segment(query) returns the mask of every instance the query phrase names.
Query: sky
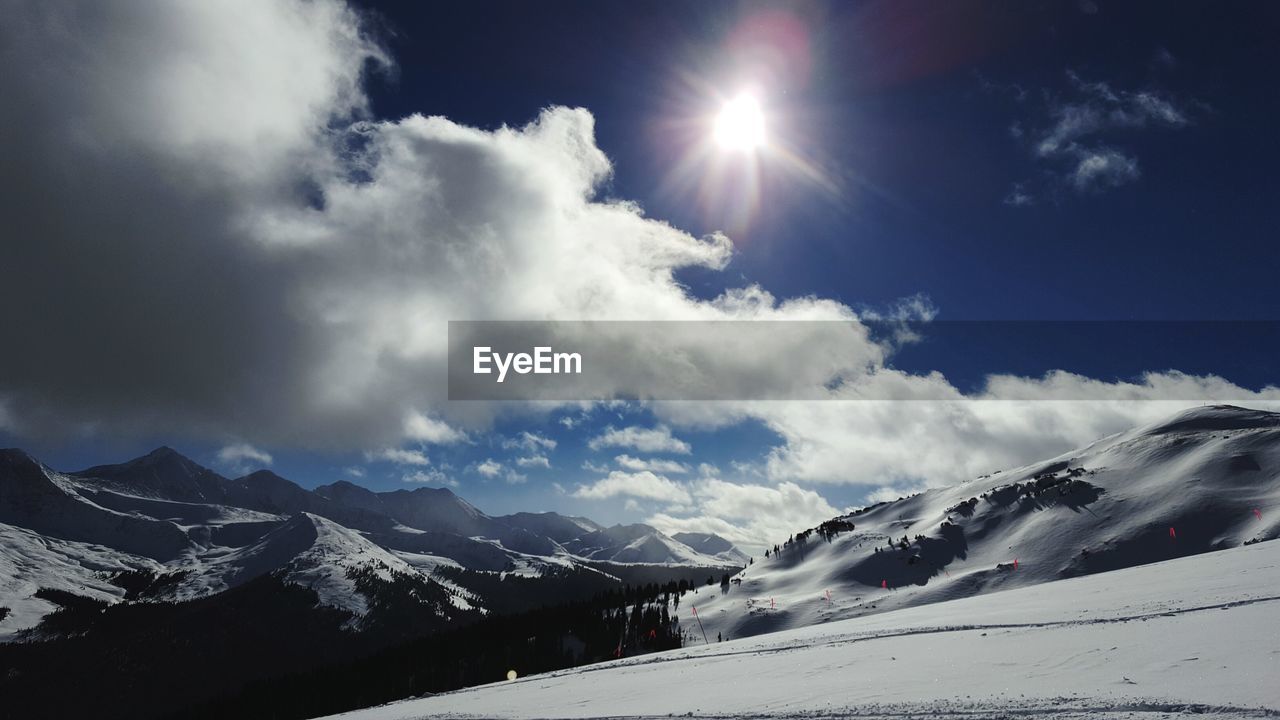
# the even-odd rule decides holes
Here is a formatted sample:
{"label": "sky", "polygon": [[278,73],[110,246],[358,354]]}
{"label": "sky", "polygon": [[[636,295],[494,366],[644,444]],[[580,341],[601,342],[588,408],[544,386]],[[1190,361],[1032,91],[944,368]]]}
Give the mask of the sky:
{"label": "sky", "polygon": [[[343,479],[381,490],[445,485],[489,513],[554,510],[609,522],[648,522],[664,530],[714,530],[750,548],[853,507],[1045,458],[1191,405],[1222,401],[1270,408],[1280,397],[1271,360],[1280,343],[1274,228],[1280,227],[1275,36],[1280,10],[1271,3],[947,2],[748,3],[485,2],[445,5],[314,0],[64,3],[5,0],[0,34],[4,193],[0,444],[24,447],[58,470],[125,460],[164,443],[231,477],[265,466],[309,488]],[[853,325],[881,318],[911,320],[920,337],[885,347],[857,335],[809,337],[738,363],[744,378],[796,376],[789,354],[804,352],[850,379],[824,402],[462,403],[447,401],[443,347],[449,319],[840,320]],[[761,131],[757,142],[722,142],[724,127]]]}

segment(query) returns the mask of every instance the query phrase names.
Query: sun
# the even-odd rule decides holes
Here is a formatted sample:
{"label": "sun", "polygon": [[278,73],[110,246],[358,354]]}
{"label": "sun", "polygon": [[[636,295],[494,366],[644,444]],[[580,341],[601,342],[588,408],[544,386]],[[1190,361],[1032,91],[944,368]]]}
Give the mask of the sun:
{"label": "sun", "polygon": [[715,119],[714,128],[714,137],[716,142],[722,149],[738,151],[753,151],[761,147],[765,140],[765,124],[764,115],[757,99],[748,93],[744,93],[732,99],[724,105]]}

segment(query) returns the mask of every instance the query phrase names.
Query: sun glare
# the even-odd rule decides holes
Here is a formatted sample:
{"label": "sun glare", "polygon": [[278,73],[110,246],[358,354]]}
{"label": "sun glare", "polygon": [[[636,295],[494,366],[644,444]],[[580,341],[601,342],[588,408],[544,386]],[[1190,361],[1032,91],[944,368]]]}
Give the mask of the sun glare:
{"label": "sun glare", "polygon": [[725,104],[716,118],[714,128],[714,138],[720,147],[728,150],[749,151],[759,148],[764,142],[765,137],[764,116],[758,101],[749,94],[742,94]]}

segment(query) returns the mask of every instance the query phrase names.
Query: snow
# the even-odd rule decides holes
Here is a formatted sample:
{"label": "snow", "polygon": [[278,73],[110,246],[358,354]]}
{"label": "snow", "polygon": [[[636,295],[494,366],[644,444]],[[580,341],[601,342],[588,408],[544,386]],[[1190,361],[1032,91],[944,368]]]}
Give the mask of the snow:
{"label": "snow", "polygon": [[[1187,411],[1167,421],[1105,438],[1082,450],[954,487],[932,490],[847,517],[857,528],[837,535],[830,544],[815,534],[800,548],[784,549],[782,557],[756,558],[726,595],[703,588],[696,601],[708,632],[740,637],[957,598],[1180,557],[1280,535],[1280,415],[1220,406]],[[1037,477],[1064,482],[1032,498],[1019,499],[1010,485],[1034,482]],[[905,534],[911,542],[909,549],[888,549],[888,538],[900,541]],[[977,499],[972,512],[955,510],[970,498]],[[1017,571],[996,569],[1017,561]]]}
{"label": "snow", "polygon": [[615,525],[616,526],[587,533],[565,544],[565,548],[574,555],[585,559],[623,564],[671,565],[723,568],[735,564],[719,557],[702,553],[684,543],[643,524]]}
{"label": "snow", "polygon": [[313,589],[319,597],[320,604],[348,610],[360,617],[368,613],[367,600],[348,576],[348,571],[369,567],[381,580],[392,581],[392,573],[417,574],[409,563],[367,540],[357,533],[327,519],[307,513],[297,513],[289,522],[264,536],[259,542],[218,557],[193,559],[190,567],[196,576],[183,582],[174,599],[185,600],[222,591],[267,573],[275,573],[285,582]]}
{"label": "snow", "polygon": [[[322,602],[365,616],[368,604],[346,576],[350,570],[369,567],[386,581],[391,571],[407,573],[447,586],[456,609],[484,611],[484,599],[440,579],[435,570],[443,566],[510,572],[529,577],[544,576],[549,568],[588,568],[545,532],[564,537],[599,533],[604,528],[588,520],[548,513],[491,518],[448,490],[425,489],[378,494],[342,481],[314,495],[287,480],[263,471],[232,482],[165,447],[143,457],[118,465],[99,466],[75,473],[57,473],[19,449],[0,450],[0,605],[9,610],[0,621],[0,643],[34,626],[57,605],[33,596],[39,588],[59,589],[111,603],[123,601],[125,592],[106,580],[113,571],[136,569],[171,575],[171,581],[144,599],[187,600],[221,592],[268,572],[318,591]],[[605,535],[610,553],[628,559],[701,565],[726,563],[698,553],[646,526],[634,526],[625,543]],[[389,512],[368,536],[304,510],[326,509],[323,515],[362,521]],[[392,520],[392,516],[410,519],[416,527]],[[239,501],[258,509],[235,507]]]}
{"label": "snow", "polygon": [[[693,716],[771,718],[1044,717],[1061,718],[1214,716],[1220,718],[1254,718],[1280,714],[1280,649],[1280,543],[1261,544],[775,633],[593,665],[363,710],[339,716],[351,720],[407,720],[432,717],[553,718]],[[693,619],[682,611],[692,596],[686,595],[680,606],[686,629]]]}
{"label": "snow", "polygon": [[103,601],[116,602],[122,599],[125,593],[123,589],[107,582],[105,573],[142,569],[155,570],[163,566],[151,559],[119,552],[99,545],[45,537],[23,528],[0,524],[0,607],[8,607],[12,612],[0,622],[0,642],[11,640],[20,631],[35,627],[44,615],[57,609],[53,603],[34,597],[34,593],[41,588],[61,590]]}

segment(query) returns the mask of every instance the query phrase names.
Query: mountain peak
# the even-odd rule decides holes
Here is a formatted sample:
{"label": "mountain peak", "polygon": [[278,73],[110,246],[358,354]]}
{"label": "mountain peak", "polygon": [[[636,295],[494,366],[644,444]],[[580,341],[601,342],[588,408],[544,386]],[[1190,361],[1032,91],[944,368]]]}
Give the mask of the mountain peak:
{"label": "mountain peak", "polygon": [[39,463],[32,456],[25,451],[19,448],[6,448],[0,450],[0,464],[9,465],[23,463]]}
{"label": "mountain peak", "polygon": [[280,483],[297,484],[269,470],[265,469],[260,469],[235,479],[235,482],[242,483],[250,482],[257,483]]}
{"label": "mountain peak", "polygon": [[79,478],[94,480],[123,493],[186,502],[216,502],[222,498],[226,479],[167,446],[161,446],[143,456],[118,464],[100,465],[69,474]]}
{"label": "mountain peak", "polygon": [[1218,431],[1280,427],[1280,413],[1246,408],[1225,404],[1219,404],[1190,408],[1145,429],[1144,434],[1153,435],[1173,432]]}

